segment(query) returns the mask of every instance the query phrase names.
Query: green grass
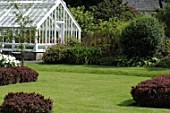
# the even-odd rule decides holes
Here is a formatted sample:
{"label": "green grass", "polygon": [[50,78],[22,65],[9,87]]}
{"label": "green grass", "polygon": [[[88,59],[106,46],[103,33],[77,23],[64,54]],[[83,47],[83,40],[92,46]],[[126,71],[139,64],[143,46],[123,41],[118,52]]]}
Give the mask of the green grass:
{"label": "green grass", "polygon": [[132,104],[134,103],[130,94],[131,86],[135,85],[141,81],[148,79],[154,74],[156,75],[162,73],[170,73],[170,69],[152,68],[123,68],[94,66],[72,65],[51,65],[39,64],[27,63],[26,65],[38,71],[40,75],[38,81],[36,82],[20,84],[10,85],[0,87],[0,102],[2,103],[5,95],[9,92],[23,91],[26,92],[35,92],[43,94],[46,98],[50,97],[54,102],[53,109],[53,113],[169,113],[170,111],[169,109],[159,108],[148,108],[133,106]]}
{"label": "green grass", "polygon": [[109,74],[122,75],[135,76],[152,77],[161,74],[170,73],[170,69],[166,68],[162,68],[148,67],[119,67],[105,66],[87,65],[53,65],[49,64],[33,63],[27,63],[27,66],[31,67],[38,71],[53,72],[63,72],[78,73],[82,73],[99,74]]}

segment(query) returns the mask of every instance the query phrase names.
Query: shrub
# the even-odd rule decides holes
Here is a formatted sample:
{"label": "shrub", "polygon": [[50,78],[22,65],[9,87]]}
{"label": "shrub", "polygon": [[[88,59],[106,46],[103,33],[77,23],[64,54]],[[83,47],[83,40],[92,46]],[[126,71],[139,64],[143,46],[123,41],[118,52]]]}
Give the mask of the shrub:
{"label": "shrub", "polygon": [[6,55],[0,54],[0,67],[7,67],[20,66],[20,62],[18,60],[17,61],[15,57],[8,55]]}
{"label": "shrub", "polygon": [[5,96],[4,101],[1,107],[0,111],[3,113],[51,113],[52,107],[52,100],[50,99],[44,99],[44,96],[40,95],[42,94],[30,93],[18,92],[16,93],[7,93],[9,94]]}
{"label": "shrub", "polygon": [[115,63],[114,65],[115,57],[109,56],[107,57],[101,57],[98,59],[96,59],[96,64],[99,65],[112,66],[117,66]]}
{"label": "shrub", "polygon": [[47,63],[54,64],[52,63],[56,64],[54,63],[60,64],[65,62],[66,58],[66,53],[65,55],[67,48],[66,50],[66,46],[62,45],[56,45],[58,46],[53,46],[48,49],[43,55],[43,58],[42,58],[45,63]]}
{"label": "shrub", "polygon": [[164,29],[162,25],[153,17],[147,16],[143,16],[145,17],[139,17],[131,22],[122,32],[122,35],[120,39],[120,43],[123,54],[128,56],[131,57],[153,57],[160,48],[162,45],[164,38]]}
{"label": "shrub", "polygon": [[160,62],[159,62],[154,66],[157,67],[170,68],[170,56],[168,56],[160,60]]}
{"label": "shrub", "polygon": [[73,64],[96,64],[96,60],[100,57],[100,49],[96,47],[86,47],[80,46],[76,46],[68,49],[68,55],[67,60],[68,62],[66,63]]}
{"label": "shrub", "polygon": [[124,66],[129,67],[140,67],[144,66],[142,67],[152,66],[158,62],[159,62],[159,59],[155,58],[155,57],[147,59],[135,57],[133,58],[129,58],[125,56],[113,56],[115,57],[109,56],[111,57],[103,57],[97,60],[98,63],[96,64],[103,65],[108,65],[117,66],[121,66],[126,67]]}
{"label": "shrub", "polygon": [[165,23],[166,27],[165,31],[167,36],[170,37],[170,19],[169,21],[170,13],[170,3],[167,3],[165,7],[164,8],[160,8],[157,13],[157,15],[156,15],[159,20],[164,23]]}
{"label": "shrub", "polygon": [[108,55],[112,56],[112,55],[114,56],[118,54],[120,54],[120,46],[119,41],[121,34],[123,30],[129,23],[127,22],[125,22],[117,18],[113,17],[114,18],[110,18],[109,21],[104,21],[100,20],[99,23],[100,21],[99,25],[98,30],[95,31],[95,33],[94,37],[88,39],[88,40],[90,39],[91,40],[90,43],[97,47],[101,47],[102,51],[102,55],[108,57]]}
{"label": "shrub", "polygon": [[133,86],[131,92],[133,98],[136,102],[137,104],[141,106],[152,107],[168,107],[169,109],[170,105],[170,74],[164,74],[153,78],[149,80],[144,81],[140,83],[136,86]]}
{"label": "shrub", "polygon": [[23,82],[33,82],[37,80],[38,78],[38,73],[30,68],[22,66],[20,67],[4,67],[0,68],[0,85],[14,84],[18,82],[22,83]]}
{"label": "shrub", "polygon": [[166,55],[170,55],[170,38],[166,38],[165,43],[165,49],[164,54]]}
{"label": "shrub", "polygon": [[15,75],[16,71],[17,70],[14,70],[11,68],[2,67],[1,69],[0,67],[0,85],[14,84],[17,83],[17,80],[18,78],[16,73]]}
{"label": "shrub", "polygon": [[46,63],[53,63],[58,64],[62,63],[69,64],[95,64],[95,61],[100,54],[100,49],[95,47],[89,47],[77,46],[73,47],[60,45],[59,47],[58,45],[53,47],[52,47],[44,53],[43,60]]}
{"label": "shrub", "polygon": [[16,71],[16,73],[13,73],[20,78],[17,78],[20,80],[18,82],[22,83],[25,82],[33,82],[37,80],[38,79],[38,75],[39,75],[36,71],[30,68],[23,66],[19,66],[21,67],[13,67],[12,69]]}

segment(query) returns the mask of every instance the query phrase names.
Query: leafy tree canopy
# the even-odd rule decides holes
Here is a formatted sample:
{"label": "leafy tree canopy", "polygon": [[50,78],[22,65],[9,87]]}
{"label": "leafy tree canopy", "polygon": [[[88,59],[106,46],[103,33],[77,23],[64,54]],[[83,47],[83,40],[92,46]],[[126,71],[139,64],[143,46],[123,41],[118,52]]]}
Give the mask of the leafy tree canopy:
{"label": "leafy tree canopy", "polygon": [[104,0],[65,0],[66,3],[73,7],[84,6],[88,9],[90,5],[91,6],[95,5],[101,2],[102,1]]}
{"label": "leafy tree canopy", "polygon": [[85,7],[83,6],[77,6],[79,7],[74,7],[70,8],[72,7],[69,8],[71,12],[79,24],[82,29],[82,37],[92,36],[94,33],[95,26],[94,22],[94,18],[93,13],[89,11],[85,11]]}
{"label": "leafy tree canopy", "polygon": [[156,15],[159,20],[164,23],[165,23],[166,27],[165,31],[166,29],[166,34],[169,38],[170,36],[170,18],[169,20],[170,16],[170,3],[168,3],[165,7],[165,8],[158,10],[158,11],[157,15]]}
{"label": "leafy tree canopy", "polygon": [[132,19],[134,17],[135,13],[133,9],[133,8],[127,6],[127,4],[123,4],[122,1],[123,0],[103,0],[103,1],[94,6],[91,6],[90,9],[94,14],[94,18],[97,20],[101,19],[104,20],[109,20],[109,18],[116,17],[123,19]]}

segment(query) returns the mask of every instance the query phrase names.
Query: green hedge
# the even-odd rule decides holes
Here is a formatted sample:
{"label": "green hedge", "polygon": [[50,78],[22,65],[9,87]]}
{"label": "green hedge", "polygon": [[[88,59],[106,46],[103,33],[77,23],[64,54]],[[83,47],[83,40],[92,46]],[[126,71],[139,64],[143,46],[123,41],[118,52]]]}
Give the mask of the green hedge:
{"label": "green hedge", "polygon": [[44,63],[55,64],[87,64],[100,65],[117,66],[127,66],[129,67],[134,66],[132,67],[139,66],[148,66],[153,65],[159,61],[160,60],[154,57],[150,58],[146,58],[134,57],[130,58],[125,56],[117,56],[103,55],[101,49],[96,47],[92,47],[76,46],[73,47],[61,45],[57,45],[50,48],[44,53],[43,59]]}
{"label": "green hedge", "polygon": [[96,58],[97,60],[100,56],[100,52],[101,53],[100,49],[95,47],[89,47],[77,46],[73,47],[61,45],[57,45],[52,47],[44,53],[43,60],[46,63],[59,64],[63,63],[61,64],[96,64]]}

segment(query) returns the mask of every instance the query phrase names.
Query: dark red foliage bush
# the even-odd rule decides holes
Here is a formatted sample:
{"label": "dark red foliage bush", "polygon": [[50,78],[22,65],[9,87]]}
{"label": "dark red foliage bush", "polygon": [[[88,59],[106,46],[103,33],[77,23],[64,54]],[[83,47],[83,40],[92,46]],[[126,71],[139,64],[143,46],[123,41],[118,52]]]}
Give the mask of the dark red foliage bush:
{"label": "dark red foliage bush", "polygon": [[30,68],[22,66],[20,67],[4,67],[0,68],[0,85],[4,85],[17,83],[18,82],[22,83],[23,82],[33,82],[37,80],[38,78],[38,73]]}
{"label": "dark red foliage bush", "polygon": [[15,71],[16,69],[16,75],[19,76],[19,81],[17,81],[21,83],[24,82],[33,82],[37,80],[38,74],[37,72],[30,68],[23,66],[19,66],[21,67],[12,67]]}
{"label": "dark red foliage bush", "polygon": [[148,107],[165,107],[170,108],[170,74],[164,74],[160,75],[149,80],[144,81],[140,83],[136,86],[134,86],[132,87],[131,94],[133,98],[136,102],[138,105]]}
{"label": "dark red foliage bush", "polygon": [[15,75],[16,71],[10,68],[9,68],[4,67],[0,68],[0,85],[14,84],[17,83],[17,77],[16,73]]}
{"label": "dark red foliage bush", "polygon": [[0,108],[0,112],[3,113],[51,113],[52,109],[52,100],[50,99],[44,99],[44,96],[40,95],[42,94],[31,93],[18,92],[14,93],[7,93],[9,94],[5,96],[4,101],[1,107]]}

